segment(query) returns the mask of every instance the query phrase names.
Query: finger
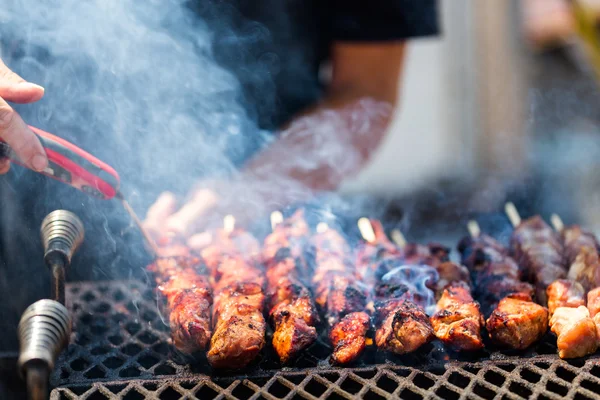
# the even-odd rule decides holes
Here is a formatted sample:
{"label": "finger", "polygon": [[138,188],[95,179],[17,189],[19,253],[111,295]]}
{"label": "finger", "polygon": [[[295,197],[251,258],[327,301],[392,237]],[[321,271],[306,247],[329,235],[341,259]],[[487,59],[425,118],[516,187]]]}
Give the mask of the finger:
{"label": "finger", "polygon": [[143,222],[145,228],[158,231],[164,226],[166,220],[176,209],[176,205],[177,201],[175,195],[169,192],[163,192],[158,198],[150,207],[146,215],[146,218]]}
{"label": "finger", "polygon": [[10,169],[10,161],[7,159],[3,159],[1,160],[0,161],[0,175],[6,174]]}
{"label": "finger", "polygon": [[18,103],[28,103],[37,101],[43,97],[44,93],[44,88],[38,85],[26,81],[11,70],[0,60],[0,96],[7,101]]}
{"label": "finger", "polygon": [[0,138],[5,140],[20,159],[30,168],[39,172],[47,168],[48,162],[46,154],[37,136],[30,130],[22,119],[7,102],[0,98]]}
{"label": "finger", "polygon": [[187,203],[178,211],[168,218],[166,225],[168,231],[174,232],[183,235],[189,234],[191,229],[195,222],[197,220],[207,213],[206,212],[216,205],[218,199],[216,194],[209,190],[201,190]]}

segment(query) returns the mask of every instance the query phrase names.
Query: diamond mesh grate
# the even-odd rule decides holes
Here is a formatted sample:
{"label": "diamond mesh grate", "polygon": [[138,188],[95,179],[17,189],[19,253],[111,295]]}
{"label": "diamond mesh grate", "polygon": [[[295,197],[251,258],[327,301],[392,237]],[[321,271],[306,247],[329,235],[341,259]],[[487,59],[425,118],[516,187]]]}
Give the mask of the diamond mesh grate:
{"label": "diamond mesh grate", "polygon": [[139,281],[80,283],[67,285],[67,297],[74,321],[74,334],[69,348],[61,355],[52,378],[53,391],[51,399],[255,399],[422,399],[426,398],[457,399],[600,399],[600,358],[594,357],[567,361],[557,358],[554,341],[550,335],[527,354],[507,352],[485,352],[468,359],[457,359],[456,355],[449,356],[442,347],[435,344],[415,355],[398,358],[371,350],[363,358],[363,364],[350,368],[333,368],[328,365],[329,347],[322,341],[314,345],[291,367],[281,368],[267,348],[261,360],[235,376],[211,376],[205,361],[193,362],[177,353],[170,345],[169,330],[161,315],[161,302],[150,287]]}

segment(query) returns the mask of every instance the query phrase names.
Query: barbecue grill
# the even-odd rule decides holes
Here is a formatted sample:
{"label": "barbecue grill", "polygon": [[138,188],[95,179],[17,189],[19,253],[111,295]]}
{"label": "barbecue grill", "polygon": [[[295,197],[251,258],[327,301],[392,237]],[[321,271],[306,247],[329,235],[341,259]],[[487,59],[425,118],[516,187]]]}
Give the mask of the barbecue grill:
{"label": "barbecue grill", "polygon": [[557,357],[556,340],[549,332],[541,341],[525,352],[503,351],[486,342],[485,349],[475,354],[463,355],[449,352],[436,341],[409,355],[398,356],[378,351],[371,345],[356,364],[346,367],[331,367],[328,358],[332,352],[326,337],[322,337],[290,365],[282,366],[272,348],[267,346],[260,357],[242,371],[226,373],[211,371],[202,355],[191,357],[181,355],[172,345],[163,299],[156,293],[151,276],[126,281],[78,282],[65,285],[66,308],[73,324],[69,347],[60,355],[50,378],[51,399],[242,399],[423,399],[427,398],[454,399],[600,399],[600,355],[564,361]]}
{"label": "barbecue grill", "polygon": [[527,353],[487,351],[465,358],[447,352],[437,342],[416,354],[398,358],[369,350],[362,358],[361,363],[350,368],[332,368],[328,362],[329,348],[324,340],[319,341],[290,367],[282,368],[268,349],[259,361],[245,370],[234,375],[212,375],[203,361],[190,362],[175,351],[169,343],[169,329],[158,311],[160,301],[149,284],[142,281],[75,283],[67,285],[67,301],[74,323],[74,336],[69,347],[60,357],[51,379],[52,387],[51,399],[197,399],[398,399],[440,398],[445,399],[520,399],[524,398],[585,400],[600,398],[600,359],[595,356],[586,359],[560,360],[556,354],[555,340],[550,334]]}

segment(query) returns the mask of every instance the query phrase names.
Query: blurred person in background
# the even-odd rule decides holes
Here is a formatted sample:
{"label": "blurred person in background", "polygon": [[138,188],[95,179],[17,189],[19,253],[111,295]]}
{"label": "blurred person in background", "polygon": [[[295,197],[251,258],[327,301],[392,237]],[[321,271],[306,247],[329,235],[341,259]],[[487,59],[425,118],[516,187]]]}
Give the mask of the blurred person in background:
{"label": "blurred person in background", "polygon": [[[296,201],[306,200],[317,190],[336,190],[343,180],[359,172],[384,138],[399,94],[407,40],[414,37],[434,35],[438,33],[436,1],[430,0],[377,0],[366,5],[362,1],[299,2],[288,5],[283,15],[271,15],[261,2],[239,8],[245,18],[258,21],[279,34],[273,38],[271,60],[301,59],[305,61],[289,70],[279,69],[275,76],[273,89],[277,94],[276,106],[259,112],[259,121],[270,121],[266,128],[281,130],[278,138],[244,165],[239,174],[231,180],[199,183],[183,204],[178,204],[173,194],[164,192],[149,209],[145,223],[147,228],[159,236],[169,232],[190,238],[188,242],[192,247],[203,246],[202,235],[195,235],[211,223],[220,224],[225,214],[231,214],[243,222]],[[324,82],[319,75],[320,67],[330,62],[330,80]],[[225,59],[225,66],[235,72],[245,66],[232,64]],[[290,23],[286,28],[276,27],[282,20]],[[262,101],[249,95],[254,103]],[[242,50],[256,52],[252,48]]]}
{"label": "blurred person in background", "polygon": [[[600,182],[596,172],[600,165],[597,160],[597,155],[600,150],[600,111],[597,106],[600,102],[600,88],[597,73],[585,43],[578,34],[579,30],[573,6],[578,5],[592,23],[600,23],[600,0],[527,0],[522,3],[522,22],[526,40],[530,50],[528,59],[529,89],[529,126],[533,148],[531,157],[536,166],[533,196],[535,213],[558,213],[567,221],[579,221],[591,229],[600,226],[598,201]],[[569,193],[558,197],[556,193]]]}

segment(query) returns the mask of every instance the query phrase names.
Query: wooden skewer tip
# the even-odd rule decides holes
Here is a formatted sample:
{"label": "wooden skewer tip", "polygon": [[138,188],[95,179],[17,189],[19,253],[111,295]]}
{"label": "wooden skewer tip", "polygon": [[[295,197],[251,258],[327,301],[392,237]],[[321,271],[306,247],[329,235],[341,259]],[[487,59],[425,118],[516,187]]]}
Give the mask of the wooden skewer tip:
{"label": "wooden skewer tip", "polygon": [[364,240],[370,243],[375,242],[376,238],[376,236],[371,223],[369,219],[364,217],[358,220],[358,227]]}
{"label": "wooden skewer tip", "polygon": [[505,206],[505,211],[512,225],[516,228],[521,222],[521,218],[515,206],[512,202],[508,202]]}
{"label": "wooden skewer tip", "polygon": [[481,232],[480,227],[477,221],[473,220],[470,220],[467,224],[467,228],[471,237],[476,238],[480,236]]}
{"label": "wooden skewer tip", "polygon": [[402,233],[399,229],[395,229],[391,231],[391,237],[395,244],[402,249],[407,245],[407,241]]}
{"label": "wooden skewer tip", "polygon": [[235,228],[235,217],[232,215],[226,215],[223,222],[224,224],[224,230],[228,233],[232,233]]}
{"label": "wooden skewer tip", "polygon": [[329,228],[328,224],[324,222],[321,222],[317,225],[316,230],[318,233],[322,233],[328,230]]}
{"label": "wooden skewer tip", "polygon": [[283,216],[281,212],[279,211],[275,211],[271,213],[270,220],[272,229],[274,230],[276,226],[283,222]]}
{"label": "wooden skewer tip", "polygon": [[551,215],[550,220],[552,225],[557,232],[562,232],[564,229],[564,224],[562,220],[558,214],[555,213]]}

